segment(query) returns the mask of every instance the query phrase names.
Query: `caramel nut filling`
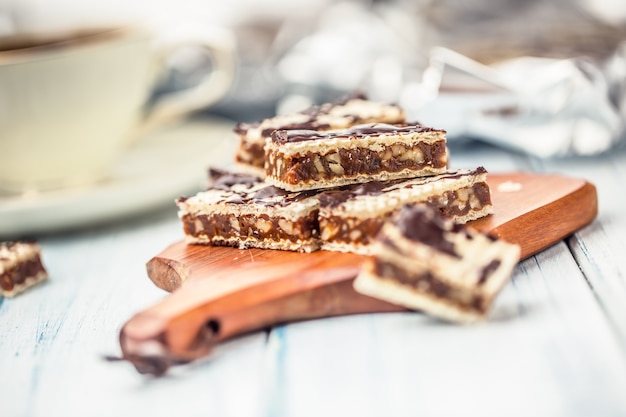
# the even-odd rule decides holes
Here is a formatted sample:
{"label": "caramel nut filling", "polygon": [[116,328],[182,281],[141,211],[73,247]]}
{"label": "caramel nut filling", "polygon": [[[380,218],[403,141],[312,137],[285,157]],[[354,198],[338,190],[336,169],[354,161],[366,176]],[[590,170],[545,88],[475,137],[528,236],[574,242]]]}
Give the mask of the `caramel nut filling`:
{"label": "caramel nut filling", "polygon": [[[385,221],[393,215],[395,211],[389,211],[367,219],[353,217],[333,216],[327,216],[320,218],[320,234],[323,241],[364,245],[368,245],[380,229]],[[472,210],[478,210],[491,204],[491,200],[488,185],[481,182],[471,186],[452,191],[447,191],[440,195],[430,197],[423,203],[436,208],[444,217],[461,217],[466,215]],[[360,233],[353,233],[356,229]]]}
{"label": "caramel nut filling", "polygon": [[381,278],[407,285],[420,293],[449,302],[465,310],[478,313],[482,315],[487,311],[488,304],[482,296],[465,291],[463,291],[440,280],[427,271],[417,273],[409,271],[396,264],[378,259],[373,259],[374,264],[373,269],[375,274]]}
{"label": "caramel nut filling", "polygon": [[405,170],[419,171],[426,168],[445,169],[447,164],[446,140],[440,140],[433,143],[418,143],[411,145],[403,143],[398,143],[386,146],[382,146],[377,150],[366,148],[338,149],[325,154],[310,152],[288,156],[280,152],[270,152],[266,154],[265,168],[267,174],[289,184],[297,184],[302,182],[330,180],[339,177],[356,177],[360,175],[373,175],[385,172],[396,173]]}
{"label": "caramel nut filling", "polygon": [[190,214],[185,214],[182,219],[184,231],[187,235],[194,237],[207,237],[218,245],[220,239],[213,240],[217,237],[224,239],[232,239],[233,237],[241,239],[252,237],[258,240],[286,240],[294,242],[318,238],[318,219],[317,210],[304,217],[294,221],[283,217],[273,218],[265,214],[257,215],[248,214],[235,217],[229,214],[196,215]]}

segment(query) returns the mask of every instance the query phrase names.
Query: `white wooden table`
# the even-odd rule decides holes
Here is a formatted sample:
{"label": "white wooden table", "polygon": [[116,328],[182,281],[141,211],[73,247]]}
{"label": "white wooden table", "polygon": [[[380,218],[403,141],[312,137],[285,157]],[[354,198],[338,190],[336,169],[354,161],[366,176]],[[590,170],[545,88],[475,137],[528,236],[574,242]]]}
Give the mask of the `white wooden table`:
{"label": "white wooden table", "polygon": [[519,264],[512,280],[497,299],[487,324],[463,327],[443,323],[417,313],[397,313],[341,317],[279,326],[268,332],[249,335],[218,346],[208,359],[171,370],[167,376],[157,379],[139,375],[130,364],[105,362],[102,355],[119,354],[118,333],[125,320],[168,295],[148,280],[144,263],[171,243],[183,237],[174,204],[143,216],[64,234],[41,237],[44,261],[51,276],[49,282],[14,299],[0,299],[0,416],[269,416],[273,417],[320,416],[626,416],[626,156],[624,149],[599,158],[543,161],[479,144],[451,147],[453,167],[485,166],[491,173],[518,170],[558,172],[587,179],[598,187],[600,210],[597,220],[570,238]]}

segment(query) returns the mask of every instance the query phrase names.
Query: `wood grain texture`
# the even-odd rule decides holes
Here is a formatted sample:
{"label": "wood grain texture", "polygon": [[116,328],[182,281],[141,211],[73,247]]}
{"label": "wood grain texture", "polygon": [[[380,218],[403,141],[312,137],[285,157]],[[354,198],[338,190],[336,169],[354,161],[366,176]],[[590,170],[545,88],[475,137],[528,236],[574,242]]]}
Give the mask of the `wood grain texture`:
{"label": "wood grain texture", "polygon": [[597,298],[599,304],[606,313],[608,319],[617,333],[626,351],[626,258],[625,254],[626,240],[626,218],[624,214],[626,205],[626,148],[619,151],[612,152],[601,159],[587,159],[539,161],[535,170],[540,171],[565,172],[575,171],[597,184],[598,199],[600,203],[600,211],[596,221],[571,237],[567,242],[573,255],[580,266],[590,289]]}
{"label": "wood grain texture", "polygon": [[[402,311],[399,307],[356,293],[351,286],[364,257],[359,255],[321,251],[310,254],[253,249],[249,250],[193,245],[178,242],[150,260],[147,266],[149,276],[157,286],[169,291],[182,287],[166,300],[136,315],[127,322],[119,336],[124,356],[136,365],[140,372],[162,374],[172,363],[190,361],[206,355],[214,344],[241,334],[277,324],[298,320],[368,312]],[[495,215],[473,222],[472,226],[521,246],[524,258],[550,246],[592,221],[597,212],[595,187],[584,180],[555,175],[537,175],[525,173],[489,176]]]}

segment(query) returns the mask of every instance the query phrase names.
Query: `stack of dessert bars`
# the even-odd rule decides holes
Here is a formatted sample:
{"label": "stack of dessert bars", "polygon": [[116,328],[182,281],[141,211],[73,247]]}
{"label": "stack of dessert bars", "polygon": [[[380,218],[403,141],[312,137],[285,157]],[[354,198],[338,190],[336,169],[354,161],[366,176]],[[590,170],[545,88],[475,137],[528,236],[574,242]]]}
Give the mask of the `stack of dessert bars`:
{"label": "stack of dessert bars", "polygon": [[369,254],[375,237],[385,222],[393,218],[403,206],[425,205],[437,210],[440,214],[460,224],[491,214],[493,210],[490,191],[486,181],[487,171],[482,167],[457,170],[449,170],[445,131],[407,121],[404,110],[397,105],[372,102],[362,95],[353,95],[342,100],[313,107],[299,113],[277,116],[254,123],[241,123],[234,129],[239,138],[239,148],[234,158],[237,169],[230,171],[210,169],[208,189],[193,196],[178,198],[177,203],[187,241],[191,243],[249,248],[259,248],[311,252],[318,249]]}

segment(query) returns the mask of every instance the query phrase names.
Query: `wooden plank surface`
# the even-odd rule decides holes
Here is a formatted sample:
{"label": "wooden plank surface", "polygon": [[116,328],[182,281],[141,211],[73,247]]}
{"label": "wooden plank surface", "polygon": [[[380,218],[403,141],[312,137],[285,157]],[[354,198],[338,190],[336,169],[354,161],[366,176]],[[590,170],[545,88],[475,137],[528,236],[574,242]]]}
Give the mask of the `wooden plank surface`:
{"label": "wooden plank surface", "polygon": [[[344,415],[348,413],[365,416],[390,415],[458,415],[479,410],[482,415],[543,416],[604,415],[618,416],[626,411],[623,394],[626,382],[624,356],[599,307],[572,259],[563,263],[561,256],[568,253],[567,247],[561,244],[520,264],[511,284],[499,298],[489,321],[478,327],[460,327],[446,324],[424,316],[409,313],[363,317],[326,319],[324,327],[309,323],[284,326],[271,333],[269,344],[275,348],[273,357],[279,377],[274,381],[275,399],[271,415],[282,416]],[[334,379],[323,377],[332,368]],[[343,398],[334,400],[336,393]]]}
{"label": "wooden plank surface", "polygon": [[576,171],[591,181],[600,180],[598,191],[601,209],[597,221],[573,236],[568,242],[573,255],[580,266],[588,283],[618,334],[626,350],[626,220],[626,152],[622,150],[610,153],[601,159],[589,159],[578,158],[573,160],[551,161],[538,161],[538,170],[556,172]]}
{"label": "wooden plank surface", "polygon": [[481,326],[462,327],[448,325],[414,313],[375,314],[330,318],[280,326],[222,344],[205,360],[175,370],[162,379],[145,379],[127,364],[104,362],[102,354],[120,354],[117,336],[128,316],[169,296],[150,282],[145,273],[145,263],[165,246],[183,237],[174,207],[136,219],[69,234],[41,237],[44,259],[52,276],[49,282],[15,299],[0,299],[0,415],[14,417],[143,415],[296,416],[361,414],[365,416],[463,415],[468,416],[626,416],[624,389],[626,350],[621,343],[626,267],[623,252],[626,227],[624,182],[625,150],[594,158],[546,162],[482,145],[452,148],[456,167],[483,165],[493,174],[517,169],[560,173],[588,179],[598,187],[600,210],[597,220],[567,240],[521,263],[512,280],[497,299],[492,319]]}

